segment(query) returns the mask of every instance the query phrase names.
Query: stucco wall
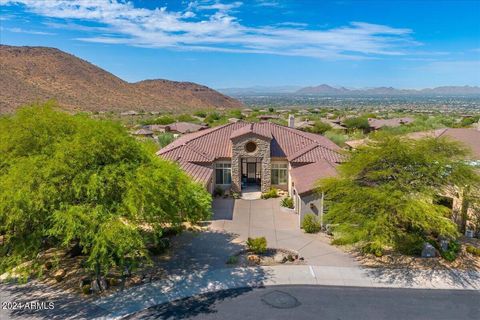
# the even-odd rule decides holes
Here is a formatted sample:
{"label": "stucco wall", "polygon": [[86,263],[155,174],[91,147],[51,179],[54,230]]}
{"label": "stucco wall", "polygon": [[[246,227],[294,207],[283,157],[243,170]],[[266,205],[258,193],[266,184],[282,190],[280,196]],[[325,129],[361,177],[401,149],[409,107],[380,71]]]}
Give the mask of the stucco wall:
{"label": "stucco wall", "polygon": [[322,222],[323,216],[322,218],[323,212],[323,205],[322,196],[316,193],[308,193],[310,194],[305,194],[298,196],[298,209],[297,213],[299,214],[299,218],[300,226],[306,214],[315,214]]}
{"label": "stucco wall", "polygon": [[[271,186],[271,168],[270,145],[270,139],[251,133],[249,133],[232,139],[232,189],[236,192],[241,192],[241,158],[253,157],[262,159],[262,166],[261,191],[265,192],[269,190]],[[245,149],[245,145],[252,140],[258,146],[254,152],[247,152]]]}

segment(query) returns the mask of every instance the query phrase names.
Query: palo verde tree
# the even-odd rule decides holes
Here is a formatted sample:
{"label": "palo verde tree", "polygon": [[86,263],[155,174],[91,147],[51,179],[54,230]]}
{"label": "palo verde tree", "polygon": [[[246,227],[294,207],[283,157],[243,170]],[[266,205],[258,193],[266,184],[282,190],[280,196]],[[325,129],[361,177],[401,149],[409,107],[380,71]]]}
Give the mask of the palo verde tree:
{"label": "palo verde tree", "polygon": [[416,141],[390,136],[384,136],[351,153],[349,161],[340,166],[340,177],[325,179],[319,183],[319,189],[324,192],[329,209],[325,217],[326,221],[336,225],[334,241],[338,244],[359,244],[364,251],[381,255],[385,249],[393,249],[411,253],[417,252],[423,241],[440,236],[454,239],[457,235],[457,227],[450,218],[451,214],[450,210],[434,201],[435,197],[449,186],[464,186],[478,183],[478,177],[473,168],[463,161],[467,151],[457,143],[440,139],[425,139]]}
{"label": "palo verde tree", "polygon": [[120,124],[114,122],[94,120],[85,115],[71,115],[58,111],[51,104],[23,107],[13,115],[0,119],[0,234],[4,240],[0,247],[0,269],[7,269],[35,256],[39,251],[51,247],[70,247],[74,244],[80,245],[87,258],[87,265],[98,274],[106,272],[113,266],[131,265],[147,255],[144,228],[159,235],[165,226],[178,225],[185,221],[194,222],[205,219],[210,215],[211,196],[199,185],[193,182],[176,164],[159,159],[153,152],[130,136]]}

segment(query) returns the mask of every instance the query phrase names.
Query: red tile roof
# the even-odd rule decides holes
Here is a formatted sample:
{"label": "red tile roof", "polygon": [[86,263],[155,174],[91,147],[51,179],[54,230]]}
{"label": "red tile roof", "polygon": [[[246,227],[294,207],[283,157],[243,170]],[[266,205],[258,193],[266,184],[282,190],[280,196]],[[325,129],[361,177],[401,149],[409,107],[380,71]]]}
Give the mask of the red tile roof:
{"label": "red tile roof", "polygon": [[460,142],[470,149],[472,153],[474,160],[480,160],[480,130],[473,128],[444,128],[430,131],[410,133],[406,136],[412,139],[419,139],[429,137],[437,138],[444,137]]}
{"label": "red tile roof", "polygon": [[211,179],[212,179],[213,173],[213,168],[211,167],[203,166],[188,162],[182,162],[184,161],[178,163],[180,164],[180,165],[183,170],[192,177],[194,181],[200,183],[204,186],[207,186]]}
{"label": "red tile roof", "polygon": [[[215,159],[224,158],[231,158],[232,154],[232,144],[231,137],[236,138],[243,134],[254,133],[271,139],[271,157],[283,157],[292,162],[300,164],[311,163],[324,159],[333,162],[343,162],[343,156],[341,153],[341,148],[325,137],[268,122],[250,123],[240,121],[235,123],[231,123],[221,126],[200,131],[185,135],[176,140],[169,145],[157,152],[157,155],[173,161],[186,162],[201,164],[212,163]],[[191,173],[192,168],[188,168],[187,173]]]}
{"label": "red tile roof", "polygon": [[317,160],[317,162],[294,168],[291,171],[291,176],[297,193],[301,195],[309,192],[315,189],[315,185],[319,179],[336,176],[338,174],[336,169],[334,165],[328,161],[324,159]]}

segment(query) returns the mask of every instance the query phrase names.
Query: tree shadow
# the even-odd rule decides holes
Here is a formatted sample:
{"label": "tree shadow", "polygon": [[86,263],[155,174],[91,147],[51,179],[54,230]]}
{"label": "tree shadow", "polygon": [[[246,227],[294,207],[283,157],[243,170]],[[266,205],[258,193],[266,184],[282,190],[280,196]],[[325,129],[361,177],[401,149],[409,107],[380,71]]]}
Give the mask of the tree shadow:
{"label": "tree shadow", "polygon": [[[91,319],[101,315],[105,314],[105,310],[83,299],[79,299],[78,295],[70,293],[36,281],[31,281],[25,285],[13,284],[0,284],[0,297],[3,302],[31,303],[36,302],[43,303],[44,308],[40,309],[37,307],[26,308],[22,307],[15,310],[0,310],[0,319],[3,319],[1,311],[7,316],[6,319],[23,319],[27,317],[34,317],[40,319]],[[53,309],[48,309],[49,303],[53,303]]]}
{"label": "tree shadow", "polygon": [[222,198],[214,198],[212,202],[212,205],[213,215],[211,220],[233,220],[233,214],[235,202],[235,199],[229,198],[224,199]]}
{"label": "tree shadow", "polygon": [[109,316],[115,317],[122,316],[143,310],[152,306],[206,293],[235,288],[260,287],[270,275],[261,267],[230,267],[226,265],[227,258],[244,249],[244,245],[234,242],[236,235],[224,232],[205,231],[201,232],[186,232],[172,239],[172,253],[170,257],[156,264],[167,272],[166,278],[159,281],[124,290],[102,299],[96,303],[99,307],[109,310]]}
{"label": "tree shadow", "polygon": [[157,305],[141,311],[137,313],[127,316],[121,319],[183,319],[193,317],[202,314],[207,314],[216,313],[215,304],[222,301],[235,298],[253,290],[255,288],[249,287],[238,288],[207,293],[195,296],[185,298],[163,304]]}

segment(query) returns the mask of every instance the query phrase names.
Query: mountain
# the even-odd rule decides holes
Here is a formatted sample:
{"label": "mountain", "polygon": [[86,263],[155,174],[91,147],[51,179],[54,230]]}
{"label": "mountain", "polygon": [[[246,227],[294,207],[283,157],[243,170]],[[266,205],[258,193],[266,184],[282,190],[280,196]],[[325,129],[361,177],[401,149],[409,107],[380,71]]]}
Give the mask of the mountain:
{"label": "mountain", "polygon": [[296,91],[295,94],[300,95],[383,95],[387,96],[392,95],[480,95],[480,87],[474,86],[445,86],[433,88],[429,88],[417,90],[413,89],[398,89],[391,87],[381,87],[361,89],[349,89],[342,87],[337,88],[324,84],[311,87],[306,87]]}
{"label": "mountain", "polygon": [[302,88],[299,86],[290,86],[256,86],[241,88],[226,88],[218,89],[218,91],[224,94],[231,95],[258,95],[281,94],[287,94],[295,92]]}
{"label": "mountain", "polygon": [[329,95],[334,95],[347,93],[350,91],[347,89],[342,87],[338,88],[337,88],[324,84],[321,85],[312,87],[305,87],[295,92],[298,94],[308,94]]}
{"label": "mountain", "polygon": [[102,69],[86,61],[54,48],[42,47],[20,47],[0,45],[0,113],[10,112],[19,106],[35,101],[53,98],[57,100],[61,106],[68,110],[83,111],[126,111],[130,110],[143,111],[180,110],[225,107],[223,108],[242,107],[240,102],[207,87],[189,82],[180,82],[165,80],[147,80],[134,83],[129,83]]}

